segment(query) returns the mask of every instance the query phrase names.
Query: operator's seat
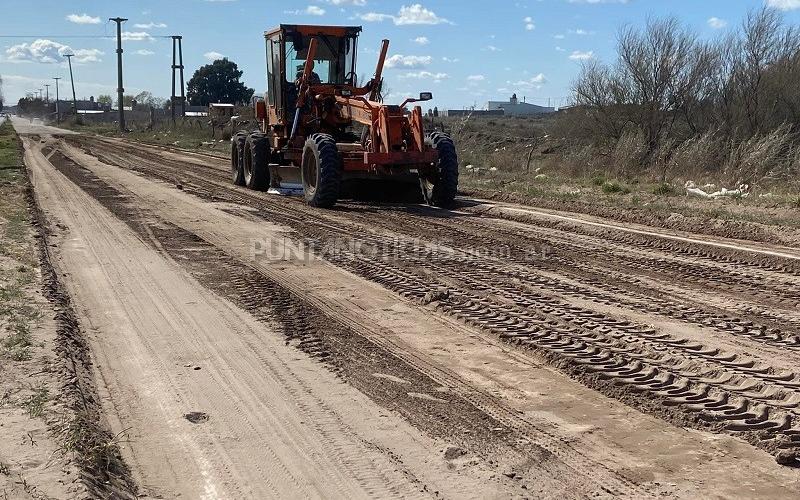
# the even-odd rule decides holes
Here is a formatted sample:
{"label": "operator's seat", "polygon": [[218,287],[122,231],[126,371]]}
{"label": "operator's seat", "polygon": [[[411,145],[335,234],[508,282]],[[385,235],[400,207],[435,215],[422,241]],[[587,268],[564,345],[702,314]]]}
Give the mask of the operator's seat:
{"label": "operator's seat", "polygon": [[[297,67],[296,79],[293,85],[287,85],[288,92],[287,93],[287,105],[289,110],[293,111],[296,107],[296,103],[300,87],[300,83],[304,70],[304,64]],[[310,77],[310,84],[314,85],[322,83],[318,74],[312,70]]]}

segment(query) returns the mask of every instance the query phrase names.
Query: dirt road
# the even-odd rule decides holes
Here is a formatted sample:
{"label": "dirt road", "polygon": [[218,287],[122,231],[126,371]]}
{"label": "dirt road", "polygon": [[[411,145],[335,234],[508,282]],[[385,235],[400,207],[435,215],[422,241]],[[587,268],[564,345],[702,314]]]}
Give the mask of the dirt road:
{"label": "dirt road", "polygon": [[776,464],[775,455],[793,465],[800,446],[800,312],[800,252],[794,249],[616,224],[580,216],[464,199],[455,211],[440,211],[420,206],[344,203],[334,211],[314,210],[297,201],[230,186],[225,159],[93,137],[57,137],[49,130],[26,129],[26,159],[38,201],[56,231],[55,266],[64,277],[92,351],[98,385],[111,429],[128,436],[122,451],[142,495],[221,498],[264,497],[521,497],[648,496],[787,498],[800,488],[800,469]]}

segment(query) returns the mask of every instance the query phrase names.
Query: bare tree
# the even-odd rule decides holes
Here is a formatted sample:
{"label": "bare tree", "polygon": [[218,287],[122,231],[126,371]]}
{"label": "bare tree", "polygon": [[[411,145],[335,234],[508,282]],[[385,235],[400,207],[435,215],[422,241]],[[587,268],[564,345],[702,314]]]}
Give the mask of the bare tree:
{"label": "bare tree", "polygon": [[740,144],[756,136],[764,136],[779,130],[784,134],[795,134],[800,123],[800,29],[786,25],[780,12],[772,8],[765,7],[750,12],[739,29],[712,42],[701,41],[695,33],[674,18],[648,20],[643,28],[626,27],[620,31],[617,43],[617,60],[611,65],[593,62],[584,65],[572,88],[581,112],[592,119],[593,131],[577,122],[572,136],[583,138],[584,143],[612,145],[640,136],[644,144],[643,166],[658,164],[665,169],[675,148],[680,144],[703,136],[719,138],[720,148],[732,151]]}
{"label": "bare tree", "polygon": [[778,103],[792,99],[786,92],[791,89],[768,84],[771,77],[772,82],[783,80],[788,83],[787,79],[796,71],[797,55],[800,48],[800,32],[794,27],[786,27],[779,11],[766,7],[749,13],[743,23],[741,32],[724,40],[722,73],[719,77],[718,98],[731,135],[735,137],[747,137],[764,132],[765,127],[773,128],[780,125],[783,121],[769,123]]}

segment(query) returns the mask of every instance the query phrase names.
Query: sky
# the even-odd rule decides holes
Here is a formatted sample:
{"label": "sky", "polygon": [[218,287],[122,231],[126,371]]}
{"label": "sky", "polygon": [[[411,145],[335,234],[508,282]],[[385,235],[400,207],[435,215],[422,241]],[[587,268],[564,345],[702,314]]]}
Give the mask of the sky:
{"label": "sky", "polygon": [[266,90],[263,31],[279,24],[361,25],[364,29],[359,41],[359,75],[372,76],[381,39],[391,39],[385,79],[390,92],[385,101],[394,102],[423,91],[432,91],[435,99],[428,104],[442,109],[483,108],[488,100],[506,100],[514,93],[534,104],[558,106],[569,98],[571,84],[585,60],[613,61],[616,36],[623,25],[642,26],[649,17],[675,16],[707,39],[738,26],[748,11],[769,4],[783,11],[788,24],[800,24],[800,0],[312,0],[35,0],[0,0],[0,70],[6,102],[12,103],[49,83],[54,94],[54,77],[61,77],[61,97],[68,92],[69,73],[62,54],[74,52],[73,67],[77,98],[116,93],[115,24],[107,19],[124,16],[124,85],[127,95],[146,90],[164,98],[171,93],[171,35],[182,35],[187,82],[197,68],[223,55],[239,65],[245,83],[261,95]]}

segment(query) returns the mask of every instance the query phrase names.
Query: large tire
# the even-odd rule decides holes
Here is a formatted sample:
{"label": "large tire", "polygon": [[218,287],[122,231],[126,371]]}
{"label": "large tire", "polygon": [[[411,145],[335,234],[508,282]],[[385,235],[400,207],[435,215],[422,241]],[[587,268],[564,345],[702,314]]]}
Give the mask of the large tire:
{"label": "large tire", "polygon": [[318,133],[310,136],[307,140],[304,147],[301,168],[301,177],[304,189],[304,195],[307,203],[312,206],[324,208],[330,208],[334,206],[338,199],[340,192],[342,172],[342,162],[334,139],[331,135]]}
{"label": "large tire", "polygon": [[243,166],[243,161],[245,145],[247,137],[244,132],[239,132],[231,138],[231,172],[234,185],[243,186],[245,185]]}
{"label": "large tire", "polygon": [[423,176],[420,177],[420,186],[424,199],[429,205],[439,207],[448,207],[452,205],[458,190],[458,161],[455,146],[449,135],[439,132],[429,134],[427,140],[438,152],[438,157],[434,179]]}
{"label": "large tire", "polygon": [[268,188],[270,180],[269,165],[269,147],[266,136],[259,132],[254,132],[249,135],[244,147],[243,168],[244,182],[247,187],[254,190],[263,190]]}

